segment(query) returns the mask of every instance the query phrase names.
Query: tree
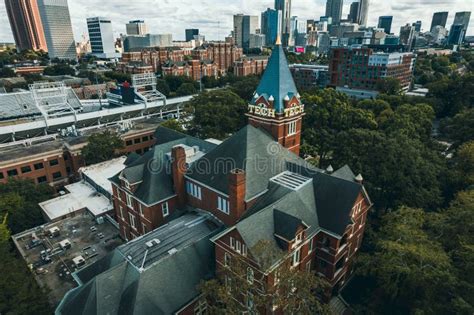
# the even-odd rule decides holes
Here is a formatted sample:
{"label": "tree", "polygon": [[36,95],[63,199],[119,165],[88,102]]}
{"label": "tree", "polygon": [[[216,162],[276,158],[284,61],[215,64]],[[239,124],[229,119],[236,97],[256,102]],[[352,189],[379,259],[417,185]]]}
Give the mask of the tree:
{"label": "tree", "polygon": [[203,138],[212,138],[223,139],[245,126],[246,122],[245,113],[247,108],[245,102],[236,94],[229,90],[215,90],[217,91],[204,92],[193,98],[188,107],[187,111],[194,115],[194,119],[189,123],[188,129],[193,134]]}
{"label": "tree", "polygon": [[116,156],[117,152],[124,147],[123,141],[117,134],[107,130],[101,133],[91,135],[88,139],[88,143],[82,150],[82,155],[87,165],[95,164],[103,162],[111,159]]}
{"label": "tree", "polygon": [[4,78],[13,77],[16,75],[13,69],[11,68],[4,67],[0,69],[0,77]]}
{"label": "tree", "polygon": [[156,85],[157,90],[163,94],[168,98],[171,92],[170,88],[166,80],[160,79],[158,79],[157,82],[157,87]]}
{"label": "tree", "polygon": [[170,119],[161,124],[162,127],[165,127],[179,132],[184,133],[185,131],[181,124],[178,120],[174,119]]}
{"label": "tree", "polygon": [[197,91],[193,83],[183,83],[178,89],[175,93],[179,96],[183,96],[192,95],[197,93]]}
{"label": "tree", "polygon": [[375,281],[375,288],[367,306],[369,313],[412,314],[456,314],[452,302],[456,297],[452,294],[456,286],[456,280],[450,258],[445,252],[440,244],[423,230],[426,220],[426,215],[423,210],[403,207],[394,212],[386,215],[382,218],[382,227],[376,238],[374,252],[360,255],[358,273]]}
{"label": "tree", "polygon": [[38,204],[39,203],[52,198],[54,194],[54,189],[48,185],[44,184],[36,185],[32,180],[20,179],[11,179],[5,184],[0,184],[0,218],[3,218],[8,212],[8,217],[7,224],[9,229],[15,234],[40,225],[44,223],[44,218],[41,210]]}
{"label": "tree", "polygon": [[399,95],[401,92],[401,87],[400,80],[396,78],[386,77],[388,78],[384,78],[377,81],[376,88],[379,92],[383,94],[394,95]]}
{"label": "tree", "polygon": [[56,76],[61,75],[69,75],[74,76],[75,74],[75,70],[67,64],[63,63],[59,64],[58,64],[48,67],[47,66],[44,70],[44,75]]}
{"label": "tree", "polygon": [[233,92],[239,96],[245,101],[247,102],[251,100],[256,90],[260,80],[259,77],[255,76],[245,76],[247,77],[242,77],[237,80],[236,82],[232,83],[230,88]]}
{"label": "tree", "polygon": [[444,135],[446,135],[449,139],[458,143],[461,143],[469,141],[474,140],[474,108],[469,108],[471,109],[466,109],[457,114],[453,118],[449,118],[444,121],[441,126],[441,129]]}
{"label": "tree", "polygon": [[105,77],[118,82],[118,83],[131,82],[131,76],[132,75],[114,71],[108,71],[104,73]]}
{"label": "tree", "polygon": [[[257,269],[253,268],[240,256],[232,256],[229,263],[220,274],[221,279],[215,279],[201,283],[199,289],[208,303],[211,314],[237,314],[247,310],[255,312],[277,308],[285,314],[328,314],[327,306],[322,304],[316,297],[316,293],[322,295],[328,287],[328,283],[314,273],[291,268],[290,261],[285,261],[277,267],[278,283],[269,283],[264,273]],[[268,257],[279,257],[283,254],[278,250],[278,253],[268,241],[261,240],[250,251],[253,259],[257,262],[261,270],[269,269]]]}

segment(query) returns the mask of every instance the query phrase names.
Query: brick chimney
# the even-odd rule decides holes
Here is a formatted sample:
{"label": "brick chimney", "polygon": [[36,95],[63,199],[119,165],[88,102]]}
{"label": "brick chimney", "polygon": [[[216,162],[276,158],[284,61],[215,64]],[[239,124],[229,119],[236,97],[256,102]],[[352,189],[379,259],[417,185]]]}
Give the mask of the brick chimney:
{"label": "brick chimney", "polygon": [[185,180],[184,176],[186,172],[186,156],[185,149],[179,145],[172,148],[172,172],[174,189],[176,194],[177,194],[178,206],[184,206],[186,201]]}
{"label": "brick chimney", "polygon": [[246,179],[246,175],[244,170],[239,169],[233,169],[228,176],[229,182],[229,196],[230,212],[236,223],[244,213],[246,209],[245,208]]}

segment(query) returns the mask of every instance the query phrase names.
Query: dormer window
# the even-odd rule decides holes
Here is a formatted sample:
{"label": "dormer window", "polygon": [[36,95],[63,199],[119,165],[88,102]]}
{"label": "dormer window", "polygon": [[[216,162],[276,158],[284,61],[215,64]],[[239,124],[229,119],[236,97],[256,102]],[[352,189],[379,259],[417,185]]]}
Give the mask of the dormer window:
{"label": "dormer window", "polygon": [[300,233],[296,235],[295,244],[298,244],[302,242],[303,238],[303,232]]}
{"label": "dormer window", "polygon": [[130,190],[130,185],[128,181],[124,179],[124,183],[126,188],[129,190]]}

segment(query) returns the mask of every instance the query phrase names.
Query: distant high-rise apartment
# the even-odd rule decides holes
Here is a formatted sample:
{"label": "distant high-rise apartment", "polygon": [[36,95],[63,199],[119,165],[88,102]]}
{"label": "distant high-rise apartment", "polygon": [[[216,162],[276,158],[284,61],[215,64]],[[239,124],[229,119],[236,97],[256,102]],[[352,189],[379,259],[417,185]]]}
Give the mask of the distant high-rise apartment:
{"label": "distant high-rise apartment", "polygon": [[269,8],[265,11],[261,13],[261,33],[265,35],[266,43],[267,46],[271,46],[275,44],[278,34],[280,33],[282,20],[282,10],[274,10]]}
{"label": "distant high-rise apartment", "polygon": [[401,27],[400,30],[400,43],[406,46],[407,50],[411,50],[413,43],[415,32],[415,27],[409,24],[405,24],[407,25]]}
{"label": "distant high-rise apartment", "polygon": [[432,31],[434,27],[439,26],[446,27],[446,24],[448,16],[448,12],[437,12],[433,14],[432,22],[431,24],[430,31]]}
{"label": "distant high-rise apartment", "polygon": [[415,29],[415,32],[421,32],[422,22],[423,21],[417,21],[412,24],[412,25]]}
{"label": "distant high-rise apartment", "polygon": [[45,37],[48,49],[49,57],[52,59],[56,58],[61,59],[69,59],[73,60],[77,58],[76,50],[68,4],[68,0],[38,0],[38,6],[44,30]]}
{"label": "distant high-rise apartment", "polygon": [[282,42],[283,46],[291,46],[293,41],[291,31],[291,0],[275,0],[275,10],[280,10],[282,13],[281,34]]}
{"label": "distant high-rise apartment", "polygon": [[464,39],[465,35],[465,33],[464,28],[462,24],[453,24],[450,30],[448,40],[448,44],[451,45],[461,45]]}
{"label": "distant high-rise apartment", "polygon": [[353,23],[357,23],[358,10],[359,6],[359,2],[352,2],[350,8],[350,12],[348,16],[348,18],[349,22]]}
{"label": "distant high-rise apartment", "polygon": [[464,33],[462,37],[462,41],[464,41],[468,28],[470,20],[471,12],[467,11],[463,11],[465,12],[457,12],[454,19],[453,26],[456,25],[462,25],[463,27],[463,31]]}
{"label": "distant high-rise apartment", "polygon": [[112,24],[111,20],[103,17],[93,17],[87,19],[88,30],[90,41],[91,46],[92,54],[100,58],[114,58],[119,56],[115,51],[115,41],[113,33]]}
{"label": "distant high-rise apartment", "polygon": [[358,14],[357,23],[362,26],[366,26],[367,24],[369,8],[369,0],[359,0],[358,10]]}
{"label": "distant high-rise apartment", "polygon": [[380,16],[379,19],[378,24],[378,28],[383,28],[386,34],[390,34],[391,33],[391,29],[393,18],[393,16]]}
{"label": "distant high-rise apartment", "polygon": [[199,36],[199,29],[186,29],[185,32],[185,40],[188,42],[195,39],[195,36]]}
{"label": "distant high-rise apartment", "polygon": [[126,24],[126,29],[127,35],[136,35],[140,36],[145,35],[149,33],[148,27],[144,20],[133,20]]}
{"label": "distant high-rise apartment", "polygon": [[332,19],[332,24],[338,24],[340,23],[343,9],[343,0],[327,0],[326,7],[326,17],[331,17]]}
{"label": "distant high-rise apartment", "polygon": [[40,50],[47,51],[47,46],[37,2],[36,0],[5,0],[5,4],[7,13],[17,48],[20,51],[29,49],[38,51]]}
{"label": "distant high-rise apartment", "polygon": [[252,16],[240,14],[234,16],[234,28],[235,44],[239,47],[244,49],[244,51],[250,49],[250,34],[256,34],[258,27],[258,16]]}

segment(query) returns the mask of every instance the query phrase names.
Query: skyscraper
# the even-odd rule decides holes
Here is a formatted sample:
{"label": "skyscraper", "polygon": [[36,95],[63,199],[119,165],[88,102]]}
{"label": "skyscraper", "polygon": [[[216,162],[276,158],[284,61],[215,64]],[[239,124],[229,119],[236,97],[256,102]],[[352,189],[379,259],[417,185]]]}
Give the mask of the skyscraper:
{"label": "skyscraper", "polygon": [[17,48],[20,51],[28,49],[39,51],[38,50],[47,51],[47,47],[42,24],[38,8],[37,0],[5,0],[6,9]]}
{"label": "skyscraper", "polygon": [[88,30],[89,36],[92,52],[92,54],[100,58],[107,58],[105,59],[120,57],[115,51],[115,40],[114,38],[111,20],[103,17],[93,17],[87,19]]}
{"label": "skyscraper", "polygon": [[332,19],[332,24],[338,24],[340,23],[343,9],[343,0],[327,0],[326,7],[326,17],[331,17]]}
{"label": "skyscraper", "polygon": [[465,33],[462,24],[453,24],[450,30],[448,40],[448,44],[451,45],[461,45],[465,36]]}
{"label": "skyscraper", "polygon": [[421,32],[422,22],[423,21],[417,21],[411,25],[415,27],[415,31],[417,32]]}
{"label": "skyscraper", "polygon": [[196,38],[194,37],[199,35],[199,29],[186,29],[185,32],[185,40],[188,42],[195,39]]}
{"label": "skyscraper", "polygon": [[408,51],[411,51],[413,43],[415,32],[415,27],[409,24],[405,24],[407,25],[401,27],[400,30],[400,43],[406,46]]}
{"label": "skyscraper", "polygon": [[127,35],[137,35],[141,36],[145,35],[149,33],[148,26],[146,25],[144,20],[133,20],[126,24],[126,29]]}
{"label": "skyscraper", "polygon": [[280,33],[282,20],[282,11],[268,8],[266,11],[262,12],[261,17],[261,33],[266,36],[266,45],[271,46],[275,44],[278,34]]}
{"label": "skyscraper", "polygon": [[437,12],[433,14],[432,22],[431,24],[430,31],[432,31],[434,27],[439,25],[443,27],[446,27],[446,24],[448,16],[448,12]]}
{"label": "skyscraper", "polygon": [[41,18],[43,24],[44,32],[50,58],[69,59],[73,60],[77,59],[75,44],[67,0],[38,0],[38,6]]}
{"label": "skyscraper", "polygon": [[369,0],[359,0],[358,10],[358,14],[357,23],[362,26],[366,26],[367,25],[369,6]]}
{"label": "skyscraper", "polygon": [[350,8],[350,12],[348,16],[348,18],[349,22],[353,23],[357,23],[358,10],[359,6],[359,2],[352,2]]}
{"label": "skyscraper", "polygon": [[292,45],[291,22],[291,0],[275,0],[275,10],[280,10],[282,13],[281,34],[283,47],[284,46],[290,46]]}
{"label": "skyscraper", "polygon": [[256,30],[258,29],[258,16],[252,16],[240,14],[234,16],[234,30],[235,44],[239,47],[244,49],[244,52],[250,48],[250,34],[256,34]]}
{"label": "skyscraper", "polygon": [[470,20],[471,12],[467,11],[463,11],[465,12],[457,12],[454,19],[453,26],[456,25],[462,25],[463,27],[463,31],[464,33],[462,37],[462,41],[460,42],[464,41],[465,36],[467,32]]}
{"label": "skyscraper", "polygon": [[383,28],[386,34],[390,34],[391,33],[391,29],[393,18],[393,16],[380,16],[379,19],[378,24],[378,28]]}

